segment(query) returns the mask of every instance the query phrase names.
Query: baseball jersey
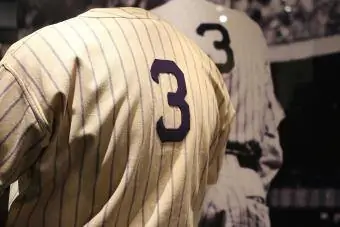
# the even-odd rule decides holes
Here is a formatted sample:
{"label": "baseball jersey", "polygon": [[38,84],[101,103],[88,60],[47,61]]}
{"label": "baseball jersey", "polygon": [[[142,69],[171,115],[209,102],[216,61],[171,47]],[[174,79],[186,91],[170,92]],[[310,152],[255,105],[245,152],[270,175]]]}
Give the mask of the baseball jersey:
{"label": "baseball jersey", "polygon": [[206,185],[216,181],[234,112],[221,74],[207,55],[191,41],[169,24],[143,9],[131,8],[92,9],[74,18],[42,28],[12,45],[2,60],[0,68],[0,191],[18,179],[19,193],[10,207],[8,226],[66,226],[196,226],[199,218],[199,208],[204,196]]}
{"label": "baseball jersey", "polygon": [[205,0],[199,0],[195,1],[187,0],[172,0],[167,3],[150,11],[170,22],[195,42],[213,59],[223,76],[236,112],[236,117],[231,129],[229,140],[243,143],[252,140],[260,142],[263,154],[260,161],[262,180],[266,189],[282,164],[282,151],[279,142],[277,127],[283,116],[283,112],[275,97],[271,78],[270,67],[268,63],[266,42],[259,26],[254,22],[244,13],[221,6]]}

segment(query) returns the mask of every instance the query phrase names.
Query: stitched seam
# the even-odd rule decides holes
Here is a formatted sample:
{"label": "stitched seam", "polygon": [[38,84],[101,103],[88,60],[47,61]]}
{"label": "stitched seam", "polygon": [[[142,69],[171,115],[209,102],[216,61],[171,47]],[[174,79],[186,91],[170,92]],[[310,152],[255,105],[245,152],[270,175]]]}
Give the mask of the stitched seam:
{"label": "stitched seam", "polygon": [[21,88],[27,101],[30,108],[34,114],[37,121],[44,134],[47,132],[51,133],[50,132],[49,126],[44,114],[41,108],[37,102],[35,96],[30,92],[29,91],[24,83],[19,77],[17,72],[11,67],[7,64],[3,63],[4,70],[7,70],[15,79],[18,84]]}

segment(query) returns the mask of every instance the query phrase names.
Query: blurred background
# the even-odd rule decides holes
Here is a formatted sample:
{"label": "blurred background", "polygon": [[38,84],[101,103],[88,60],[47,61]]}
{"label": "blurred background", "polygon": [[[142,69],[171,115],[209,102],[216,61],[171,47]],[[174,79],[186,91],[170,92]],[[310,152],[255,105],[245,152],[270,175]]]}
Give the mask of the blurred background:
{"label": "blurred background", "polygon": [[[284,164],[273,183],[268,198],[270,209],[272,227],[314,227],[340,226],[340,168],[338,154],[340,150],[340,94],[339,90],[340,42],[340,0],[229,0],[231,7],[245,12],[262,27],[270,49],[271,66],[276,95],[286,113],[286,117],[281,123],[279,128],[281,141],[284,152]],[[135,6],[150,9],[166,2],[165,0],[27,0],[0,0],[0,60],[10,44],[41,27],[76,15],[89,8],[96,7]],[[5,211],[8,207],[2,207],[1,212]],[[0,218],[4,217],[4,213],[0,213]]]}

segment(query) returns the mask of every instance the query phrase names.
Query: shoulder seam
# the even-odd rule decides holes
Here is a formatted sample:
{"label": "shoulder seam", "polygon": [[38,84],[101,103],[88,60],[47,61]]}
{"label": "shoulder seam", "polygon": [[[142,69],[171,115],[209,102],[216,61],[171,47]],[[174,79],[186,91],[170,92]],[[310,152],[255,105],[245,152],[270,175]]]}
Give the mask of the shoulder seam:
{"label": "shoulder seam", "polygon": [[18,74],[12,67],[5,63],[2,64],[2,65],[4,69],[8,71],[14,78],[22,90],[27,101],[30,107],[33,112],[38,123],[40,127],[44,132],[49,132],[50,134],[50,128],[48,123],[44,115],[42,110],[33,94],[31,94],[25,85],[23,81],[19,78]]}

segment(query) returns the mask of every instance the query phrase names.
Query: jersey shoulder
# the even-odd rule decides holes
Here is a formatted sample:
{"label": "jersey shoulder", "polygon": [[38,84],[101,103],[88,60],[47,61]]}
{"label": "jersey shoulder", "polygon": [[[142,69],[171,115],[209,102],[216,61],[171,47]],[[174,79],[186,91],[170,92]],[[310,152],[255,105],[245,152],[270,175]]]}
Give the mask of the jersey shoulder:
{"label": "jersey shoulder", "polygon": [[221,14],[225,13],[228,17],[228,22],[230,18],[230,20],[234,20],[239,21],[239,22],[255,29],[259,29],[260,28],[258,24],[253,20],[244,12],[238,10],[225,7],[224,6],[223,11],[221,11]]}
{"label": "jersey shoulder", "polygon": [[247,31],[251,34],[263,36],[263,33],[261,27],[244,12],[233,9],[228,8],[224,8],[223,13],[222,11],[221,15],[225,14],[227,18],[227,22],[224,24],[228,25],[229,23],[233,24],[239,28],[240,29]]}
{"label": "jersey shoulder", "polygon": [[227,18],[227,22],[223,24],[228,30],[231,37],[232,46],[236,47],[235,46],[236,43],[244,47],[244,45],[249,45],[255,50],[261,51],[266,50],[267,46],[266,40],[263,32],[260,26],[245,13],[240,11],[228,8],[224,8],[224,12]]}

